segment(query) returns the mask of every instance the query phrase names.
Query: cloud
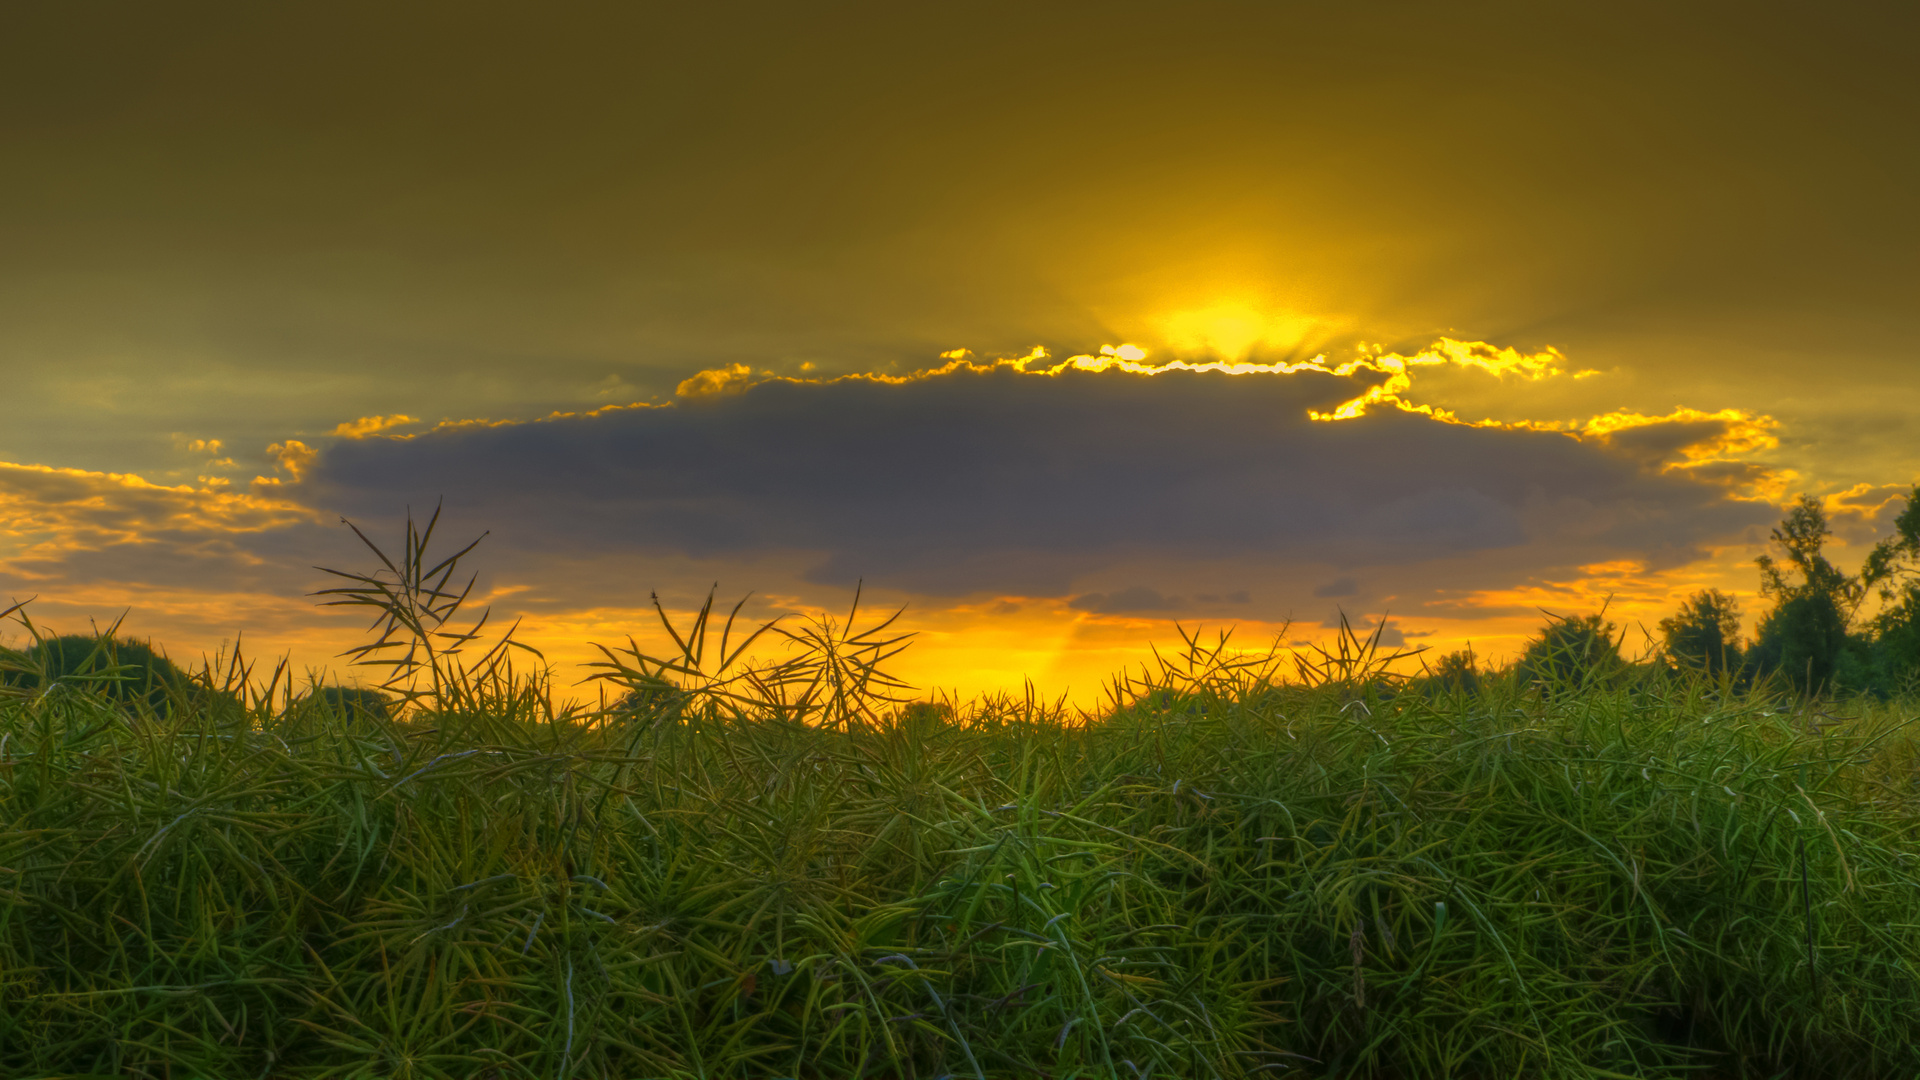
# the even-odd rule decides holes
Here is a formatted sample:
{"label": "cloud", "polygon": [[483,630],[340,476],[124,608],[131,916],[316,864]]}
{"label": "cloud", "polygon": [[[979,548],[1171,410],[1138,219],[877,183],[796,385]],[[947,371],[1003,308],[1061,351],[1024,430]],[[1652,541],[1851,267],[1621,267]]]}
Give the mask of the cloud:
{"label": "cloud", "polygon": [[418,419],[402,414],[368,416],[338,424],[332,432],[333,436],[339,438],[357,439],[388,432],[396,428],[421,423]]}
{"label": "cloud", "polygon": [[15,556],[35,550],[66,551],[155,542],[162,538],[202,533],[227,537],[271,531],[316,518],[313,510],[282,500],[206,487],[156,485],[138,476],[0,462],[0,533]]}
{"label": "cloud", "polygon": [[1090,593],[1075,597],[1068,603],[1070,608],[1097,614],[1126,614],[1172,612],[1187,607],[1180,597],[1163,595],[1156,590],[1145,586],[1134,586],[1112,593]]}
{"label": "cloud", "polygon": [[1251,595],[1249,590],[1236,590],[1224,594],[1214,593],[1197,593],[1194,600],[1204,604],[1215,605],[1223,603],[1236,605],[1251,603]]}
{"label": "cloud", "polygon": [[[983,365],[960,359],[917,375],[754,380],[739,366],[687,380],[698,387],[669,406],[608,409],[523,423],[448,425],[408,437],[343,440],[326,447],[304,472],[300,498],[356,516],[384,516],[441,499],[494,530],[504,547],[546,558],[589,558],[615,551],[648,551],[711,559],[797,553],[810,583],[875,585],[922,595],[1092,596],[1099,610],[1149,610],[1149,596],[1099,576],[1130,564],[1211,565],[1255,582],[1251,569],[1312,565],[1342,569],[1473,562],[1483,583],[1625,557],[1656,567],[1683,563],[1777,515],[1773,508],[1733,499],[1726,487],[1658,466],[1673,450],[1725,439],[1725,417],[1676,434],[1659,456],[1605,437],[1524,425],[1462,424],[1413,408],[1366,412],[1334,423],[1313,420],[1365,395],[1371,370],[1338,371],[1320,363],[1143,365],[1120,347],[1043,366],[1045,351]],[[1554,368],[1499,349],[1455,350],[1533,379]]]}
{"label": "cloud", "polygon": [[[277,468],[287,473],[291,480],[296,483],[303,479],[306,472],[318,456],[319,451],[298,440],[289,439],[282,443],[275,443],[268,446],[265,451],[276,463]],[[271,485],[281,483],[275,478],[255,478],[255,485]]]}
{"label": "cloud", "polygon": [[[1579,432],[1647,465],[1663,469],[1705,470],[1697,475],[1727,477],[1730,465],[1758,468],[1740,457],[1778,447],[1777,421],[1738,409],[1725,409],[1710,413],[1690,408],[1680,408],[1660,417],[1621,410],[1595,417],[1578,424]],[[1762,483],[1769,473],[1744,473],[1748,483]]]}
{"label": "cloud", "polygon": [[1847,545],[1868,545],[1893,533],[1895,520],[1906,507],[1908,498],[1917,488],[1912,484],[1877,484],[1860,483],[1844,490],[1825,495],[1821,501],[1834,535]]}
{"label": "cloud", "polygon": [[1313,589],[1313,595],[1317,598],[1334,598],[1355,595],[1358,591],[1358,585],[1355,579],[1349,576],[1344,576]]}
{"label": "cloud", "polygon": [[[1406,646],[1410,635],[1384,618],[1377,620],[1365,617],[1346,616],[1344,622],[1358,638],[1364,641],[1372,638],[1377,630],[1379,646],[1389,648],[1398,648]],[[1336,630],[1343,626],[1342,613],[1337,611],[1324,619],[1320,624],[1322,629]],[[1427,635],[1413,634],[1417,637]]]}
{"label": "cloud", "polygon": [[702,371],[678,384],[675,393],[682,398],[693,398],[740,392],[752,383],[752,370],[748,365],[736,363],[723,368]]}
{"label": "cloud", "polygon": [[[329,544],[319,512],[286,500],[209,483],[199,486],[156,484],[132,475],[0,463],[0,596],[23,599],[37,594],[36,617],[58,619],[63,629],[84,628],[86,618],[111,620],[130,608],[138,608],[136,627],[150,627],[155,614],[163,614],[176,627],[188,622],[206,629],[203,642],[216,642],[242,626],[284,636],[313,613],[300,594],[313,586],[310,565],[341,545]],[[262,616],[263,604],[279,604],[271,616]]]}

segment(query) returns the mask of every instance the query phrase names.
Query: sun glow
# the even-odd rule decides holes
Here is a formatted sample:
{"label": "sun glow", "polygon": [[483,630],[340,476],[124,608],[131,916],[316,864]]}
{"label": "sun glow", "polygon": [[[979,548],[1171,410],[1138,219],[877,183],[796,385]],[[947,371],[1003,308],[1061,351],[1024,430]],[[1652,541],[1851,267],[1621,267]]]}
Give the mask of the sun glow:
{"label": "sun glow", "polygon": [[1314,319],[1287,313],[1265,313],[1248,304],[1226,303],[1206,308],[1178,312],[1166,317],[1162,326],[1163,339],[1176,353],[1211,354],[1230,361],[1242,360],[1257,348],[1285,351],[1295,350],[1321,322]]}

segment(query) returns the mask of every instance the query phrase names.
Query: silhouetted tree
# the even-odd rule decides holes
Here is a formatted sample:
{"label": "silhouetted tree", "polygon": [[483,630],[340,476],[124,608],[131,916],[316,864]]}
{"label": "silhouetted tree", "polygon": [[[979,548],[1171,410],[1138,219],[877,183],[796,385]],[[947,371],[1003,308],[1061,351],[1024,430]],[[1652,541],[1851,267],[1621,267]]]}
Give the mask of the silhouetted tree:
{"label": "silhouetted tree", "polygon": [[1580,617],[1554,615],[1548,612],[1549,621],[1539,636],[1528,644],[1517,666],[1523,683],[1536,683],[1549,690],[1581,689],[1614,677],[1625,670],[1626,664],[1619,652],[1620,638],[1615,638],[1616,626],[1597,614]]}
{"label": "silhouetted tree", "polygon": [[1884,606],[1868,626],[1873,639],[1873,666],[1877,689],[1890,693],[1920,691],[1920,485],[1915,486],[1902,513],[1896,518],[1894,535],[1881,541],[1870,554],[1864,574],[1877,581]]}
{"label": "silhouetted tree", "polygon": [[1761,593],[1776,605],[1759,623],[1749,660],[1758,671],[1782,673],[1801,693],[1822,693],[1834,688],[1836,674],[1844,667],[1865,671],[1867,643],[1850,635],[1850,624],[1863,598],[1893,570],[1893,557],[1871,557],[1860,575],[1846,575],[1826,558],[1821,550],[1832,533],[1819,501],[1804,495],[1770,536],[1786,555],[1784,565],[1765,553],[1756,560],[1761,572]]}
{"label": "silhouetted tree", "polygon": [[1475,656],[1470,647],[1443,656],[1429,668],[1428,688],[1434,693],[1459,693],[1469,695],[1478,694],[1481,688],[1481,676]]}
{"label": "silhouetted tree", "polygon": [[955,716],[955,711],[952,705],[946,702],[913,702],[902,706],[897,715],[897,722],[902,726],[921,728],[935,728],[953,723]]}
{"label": "silhouetted tree", "polygon": [[1742,654],[1738,638],[1741,616],[1738,604],[1732,597],[1715,589],[1697,591],[1683,603],[1678,613],[1658,623],[1663,638],[1665,656],[1673,665],[1715,677],[1742,668]]}

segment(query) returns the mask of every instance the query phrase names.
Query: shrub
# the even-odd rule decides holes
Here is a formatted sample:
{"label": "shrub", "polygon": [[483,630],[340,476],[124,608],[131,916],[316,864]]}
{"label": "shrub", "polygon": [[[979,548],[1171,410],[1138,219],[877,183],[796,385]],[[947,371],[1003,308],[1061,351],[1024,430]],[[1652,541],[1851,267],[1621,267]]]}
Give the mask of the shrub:
{"label": "shrub", "polygon": [[391,710],[394,698],[375,689],[337,686],[320,686],[304,696],[296,706],[341,717],[348,720],[369,719],[385,722],[393,718]]}
{"label": "shrub", "polygon": [[2,658],[12,670],[8,682],[12,685],[43,690],[61,686],[88,690],[120,705],[146,709],[156,714],[169,714],[175,701],[190,695],[193,684],[185,672],[145,642],[108,636],[74,635],[43,638],[18,658]]}

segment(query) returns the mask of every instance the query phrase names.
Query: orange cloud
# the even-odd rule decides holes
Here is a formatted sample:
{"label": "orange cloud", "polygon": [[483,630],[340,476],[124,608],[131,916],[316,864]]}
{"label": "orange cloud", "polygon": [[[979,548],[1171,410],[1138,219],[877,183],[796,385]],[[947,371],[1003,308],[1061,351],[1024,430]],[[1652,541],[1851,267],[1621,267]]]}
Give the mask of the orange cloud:
{"label": "orange cloud", "polygon": [[[318,451],[298,440],[289,439],[285,442],[270,444],[266,449],[267,454],[275,459],[277,467],[288,474],[293,482],[298,483],[318,456]],[[253,482],[256,487],[279,484],[279,480],[257,476]]]}
{"label": "orange cloud", "polygon": [[398,427],[421,423],[418,419],[402,414],[396,414],[388,416],[378,415],[361,418],[337,425],[331,434],[338,438],[358,439],[380,434]]}
{"label": "orange cloud", "polygon": [[255,533],[320,518],[310,508],[252,493],[236,493],[214,484],[203,487],[158,485],[133,475],[0,462],[0,537],[9,542],[8,558],[150,541],[157,533],[197,532],[214,534]]}
{"label": "orange cloud", "polygon": [[735,393],[744,390],[753,383],[753,374],[749,365],[736,363],[723,368],[702,371],[678,384],[676,394],[681,397],[695,398]]}
{"label": "orange cloud", "polygon": [[1595,436],[1611,444],[1627,445],[1635,433],[1652,433],[1662,428],[1673,434],[1652,442],[1669,454],[1677,454],[1681,460],[1669,463],[1680,466],[1691,463],[1702,463],[1776,448],[1780,442],[1773,432],[1779,425],[1772,417],[1731,408],[1710,413],[1690,408],[1678,408],[1661,417],[1621,410],[1588,419],[1574,428],[1583,435]]}
{"label": "orange cloud", "polygon": [[1510,376],[1532,382],[1564,375],[1581,378],[1594,372],[1566,370],[1564,354],[1550,347],[1538,353],[1529,354],[1484,343],[1444,338],[1413,356],[1384,353],[1361,345],[1362,356],[1330,369],[1333,374],[1350,377],[1363,370],[1385,375],[1386,379],[1355,398],[1327,412],[1311,411],[1311,419],[1330,422],[1360,418],[1374,405],[1390,406],[1445,422],[1475,426],[1515,426],[1487,420],[1472,422],[1462,421],[1450,410],[1413,402],[1405,396],[1412,388],[1416,368],[1444,365],[1479,371],[1501,378]]}
{"label": "orange cloud", "polygon": [[1841,543],[1849,545],[1868,544],[1892,532],[1894,519],[1906,505],[1906,499],[1914,489],[1914,484],[1872,484],[1863,482],[1843,490],[1824,495],[1821,500],[1832,530]]}

